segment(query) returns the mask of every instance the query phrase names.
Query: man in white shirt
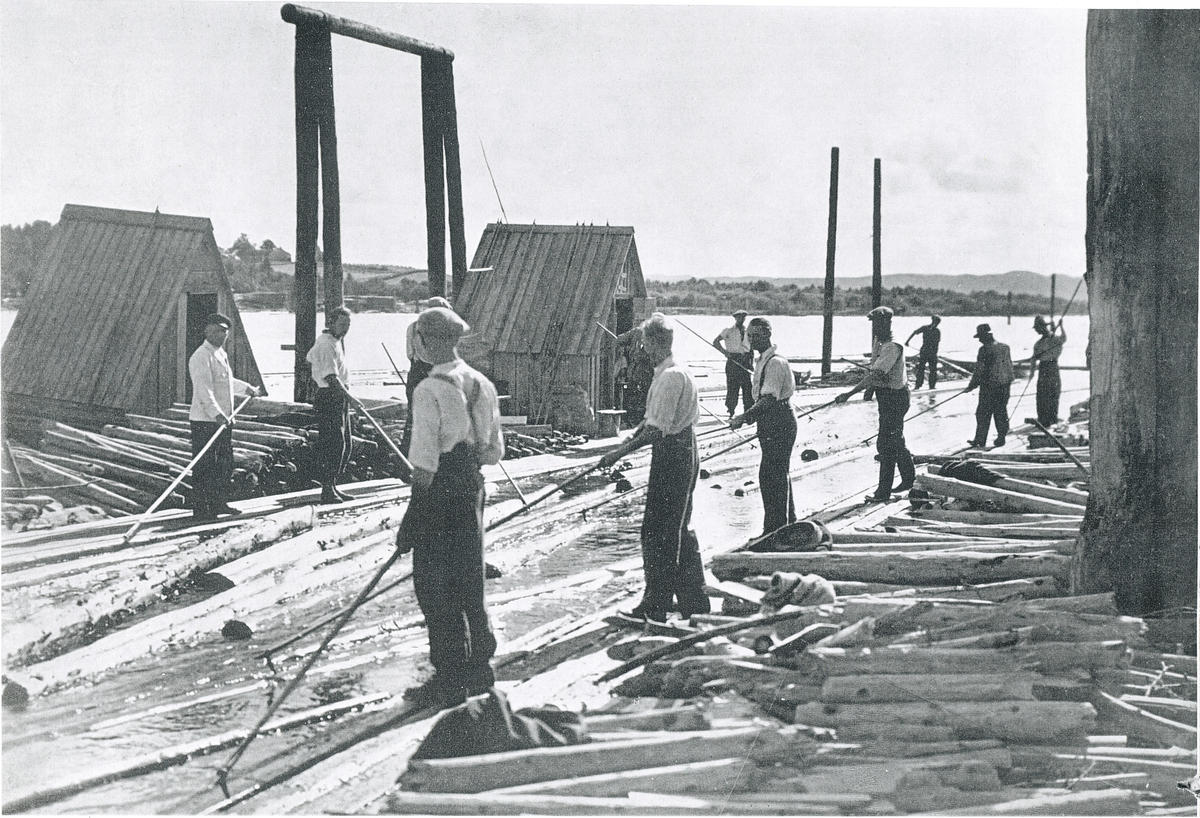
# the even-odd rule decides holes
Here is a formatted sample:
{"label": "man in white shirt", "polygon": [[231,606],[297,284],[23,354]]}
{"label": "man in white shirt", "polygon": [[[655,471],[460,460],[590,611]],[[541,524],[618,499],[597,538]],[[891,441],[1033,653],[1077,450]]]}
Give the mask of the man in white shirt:
{"label": "man in white shirt", "polygon": [[759,482],[764,510],[764,536],[797,520],[789,475],[791,454],[797,433],[796,420],[790,405],[790,399],[795,387],[795,380],[787,359],[777,354],[775,346],[771,343],[772,329],[766,318],[756,317],[749,322],[747,333],[751,348],[759,353],[755,365],[752,385],[755,402],[744,414],[734,417],[729,426],[735,430],[745,423],[756,422],[761,449]]}
{"label": "man in white shirt", "polygon": [[499,463],[504,453],[497,392],[490,380],[458,358],[456,344],[470,326],[449,308],[435,307],[422,312],[415,325],[431,370],[413,392],[413,433],[409,458],[414,468],[411,500],[397,534],[396,545],[402,551],[412,550],[414,589],[427,625],[434,678],[405,695],[414,701],[448,707],[487,691],[495,681],[489,662],[497,646],[487,618],[484,595],[483,517],[484,485],[480,465]]}
{"label": "man in white shirt", "polygon": [[710,611],[710,602],[704,590],[703,568],[697,538],[689,526],[692,509],[692,498],[699,470],[694,425],[699,415],[698,390],[686,368],[675,363],[672,356],[673,331],[661,313],[655,313],[642,325],[643,343],[656,368],[647,397],[644,420],[629,440],[600,459],[599,465],[606,469],[631,452],[648,444],[653,446],[648,488],[641,530],[641,538],[646,587],[641,601],[628,615],[663,622],[669,610],[677,608],[685,618]]}
{"label": "man in white shirt", "polygon": [[[879,480],[875,492],[867,498],[867,502],[887,502],[892,492],[904,492],[912,488],[915,478],[915,465],[904,438],[904,417],[910,406],[910,396],[907,388],[904,347],[893,339],[891,328],[892,309],[882,306],[869,311],[868,318],[872,321],[874,337],[881,341],[872,358],[867,375],[851,390],[837,396],[836,401],[843,404],[854,394],[869,386],[874,389],[879,411],[879,431],[876,444],[879,463]],[[893,488],[892,483],[897,467],[902,481]]]}
{"label": "man in white shirt", "polygon": [[[431,369],[431,365],[425,358],[423,345],[416,333],[416,320],[408,326],[406,333],[406,352],[409,362],[409,368],[405,384],[408,413],[406,417],[405,427],[400,447],[402,452],[407,456],[411,442],[412,426],[412,411],[413,395],[417,385],[425,378]],[[451,304],[442,296],[435,296],[417,303],[419,311],[435,307],[452,309]]]}
{"label": "man in white shirt", "polygon": [[753,360],[753,355],[743,322],[748,313],[741,308],[731,313],[735,321],[733,326],[725,328],[713,341],[713,346],[723,353],[726,358],[725,372],[727,381],[726,404],[729,416],[734,416],[740,394],[744,410],[748,410],[753,403],[751,377],[751,367]]}
{"label": "man in white shirt", "polygon": [[214,520],[219,515],[235,515],[241,513],[227,504],[228,490],[233,468],[232,430],[235,392],[249,396],[261,394],[258,388],[233,376],[227,353],[224,348],[231,326],[230,318],[215,312],[205,318],[204,340],[188,359],[188,370],[192,385],[192,399],[189,414],[193,458],[217,434],[215,442],[193,467],[191,504],[194,518],[204,521]]}
{"label": "man in white shirt", "polygon": [[346,391],[351,377],[345,353],[344,339],[351,325],[351,312],[343,305],[326,312],[327,327],[318,337],[308,352],[306,358],[310,365],[312,377],[317,387],[313,402],[318,424],[319,437],[314,450],[317,474],[323,486],[319,502],[326,504],[344,502],[352,497],[336,489],[336,483],[350,459],[352,438],[348,397]]}

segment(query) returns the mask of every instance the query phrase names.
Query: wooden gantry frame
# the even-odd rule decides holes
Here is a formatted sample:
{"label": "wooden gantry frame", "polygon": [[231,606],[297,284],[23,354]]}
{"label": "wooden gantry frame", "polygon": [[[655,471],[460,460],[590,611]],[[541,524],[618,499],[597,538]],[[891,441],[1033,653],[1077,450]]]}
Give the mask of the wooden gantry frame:
{"label": "wooden gantry frame", "polygon": [[446,296],[446,232],[448,226],[453,287],[456,295],[464,282],[467,269],[460,162],[453,75],[453,54],[449,49],[302,6],[286,3],[281,10],[282,19],[296,27],[294,82],[295,88],[296,167],[295,344],[295,401],[308,401],[310,390],[306,354],[316,340],[316,248],[319,205],[323,212],[324,303],[326,312],[343,304],[343,276],[340,231],[340,201],[333,82],[331,35],[337,34],[421,57],[421,93],[429,294]]}

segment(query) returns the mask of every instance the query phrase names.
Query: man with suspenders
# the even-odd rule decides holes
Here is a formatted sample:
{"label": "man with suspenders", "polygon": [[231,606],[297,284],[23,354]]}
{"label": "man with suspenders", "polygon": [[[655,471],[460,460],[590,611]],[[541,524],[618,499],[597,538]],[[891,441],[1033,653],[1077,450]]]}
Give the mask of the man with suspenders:
{"label": "man with suspenders", "polygon": [[495,681],[489,662],[496,649],[484,602],[483,510],[484,486],[480,465],[499,463],[504,452],[497,393],[490,380],[458,358],[456,344],[470,326],[451,310],[437,306],[422,312],[415,325],[431,370],[413,392],[413,428],[409,459],[413,466],[413,488],[409,505],[397,534],[397,547],[403,551],[413,550],[414,589],[428,629],[434,678],[405,695],[417,702],[448,707],[463,702],[467,696],[486,692]]}
{"label": "man with suspenders", "polygon": [[791,454],[797,433],[797,424],[789,401],[795,387],[794,376],[786,359],[776,354],[776,347],[771,343],[772,329],[766,318],[756,317],[749,322],[747,332],[750,347],[757,353],[752,380],[753,405],[743,414],[730,419],[730,428],[736,429],[747,423],[756,423],[761,451],[759,480],[764,510],[764,536],[797,520],[789,476]]}

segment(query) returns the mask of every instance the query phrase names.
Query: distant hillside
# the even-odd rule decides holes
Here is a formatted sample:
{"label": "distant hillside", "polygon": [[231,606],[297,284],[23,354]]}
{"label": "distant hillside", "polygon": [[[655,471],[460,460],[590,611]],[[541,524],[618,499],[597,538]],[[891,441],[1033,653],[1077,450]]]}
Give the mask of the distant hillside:
{"label": "distant hillside", "polygon": [[[397,283],[401,279],[417,274],[424,281],[426,270],[401,265],[381,264],[356,264],[343,262],[343,273],[363,282],[381,280],[387,282]],[[294,276],[295,264],[290,262],[272,262],[273,272]],[[316,267],[319,276],[323,273],[323,262],[318,261]]]}
{"label": "distant hillside", "polygon": [[[1048,296],[1050,292],[1050,276],[1022,270],[1015,270],[1000,274],[974,275],[946,275],[912,274],[884,275],[883,286],[888,289],[907,287],[925,289],[948,290],[960,294],[989,291],[1005,294],[1011,291],[1016,295]],[[764,278],[752,276],[709,276],[704,278],[714,283],[741,283],[765,280],[776,287],[792,284],[800,288],[824,285],[824,277]],[[1069,299],[1081,277],[1058,275],[1056,283],[1056,297],[1064,302]],[[845,290],[871,287],[871,278],[867,276],[854,277],[836,277],[835,287]],[[688,280],[689,276],[648,276],[649,280],[671,282]],[[1087,292],[1084,286],[1076,298],[1076,304],[1087,303]]]}

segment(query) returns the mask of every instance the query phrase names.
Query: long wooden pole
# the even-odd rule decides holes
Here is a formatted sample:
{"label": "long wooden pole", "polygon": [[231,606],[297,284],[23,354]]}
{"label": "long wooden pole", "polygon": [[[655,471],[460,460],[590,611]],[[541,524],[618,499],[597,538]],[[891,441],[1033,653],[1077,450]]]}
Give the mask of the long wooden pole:
{"label": "long wooden pole", "polygon": [[319,98],[317,113],[319,129],[323,245],[323,271],[324,311],[326,316],[343,304],[344,295],[340,224],[340,185],[338,169],[331,42],[330,34],[326,31],[318,40],[316,87]]}
{"label": "long wooden pole", "polygon": [[1056,274],[1051,274],[1050,289],[1050,300],[1048,320],[1051,327],[1054,327],[1055,302],[1056,298]]}
{"label": "long wooden pole", "polygon": [[309,400],[311,388],[306,356],[316,339],[316,247],[318,226],[319,140],[317,77],[318,67],[316,55],[322,34],[311,26],[296,25],[294,80],[296,147],[296,255],[294,282],[295,339],[294,350],[294,400],[301,403]]}
{"label": "long wooden pole", "polygon": [[421,92],[427,244],[428,291],[429,297],[446,295],[446,281],[445,236],[446,213],[444,190],[445,183],[442,123],[438,110],[438,59],[431,57],[421,57]]}
{"label": "long wooden pole", "polygon": [[836,146],[831,149],[826,269],[823,310],[824,317],[821,368],[822,377],[826,377],[831,373],[834,297],[834,279],[837,217],[838,178],[839,150]]}
{"label": "long wooden pole", "polygon": [[443,59],[438,67],[446,182],[447,209],[452,287],[453,296],[457,298],[466,282],[467,266],[460,151],[457,127],[457,119],[452,60]]}
{"label": "long wooden pole", "polygon": [[410,37],[390,32],[352,20],[327,13],[322,11],[289,3],[281,7],[281,16],[284,21],[296,25],[321,30],[424,57],[429,56],[448,59],[453,59],[453,52],[445,48]]}
{"label": "long wooden pole", "polygon": [[872,288],[872,308],[881,306],[882,296],[881,239],[881,159],[874,158],[874,197],[873,220],[873,265]]}

